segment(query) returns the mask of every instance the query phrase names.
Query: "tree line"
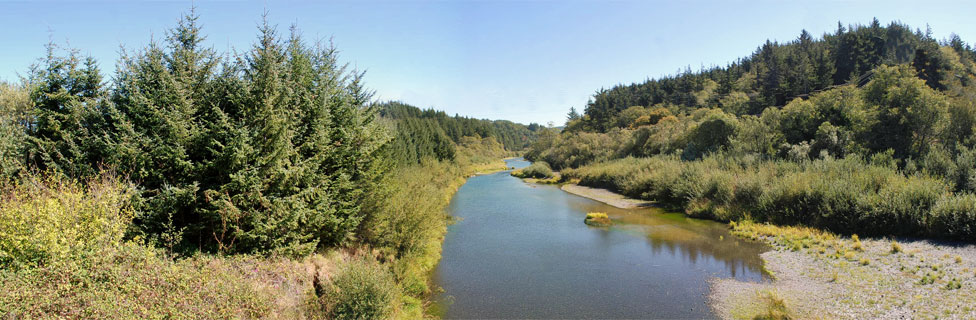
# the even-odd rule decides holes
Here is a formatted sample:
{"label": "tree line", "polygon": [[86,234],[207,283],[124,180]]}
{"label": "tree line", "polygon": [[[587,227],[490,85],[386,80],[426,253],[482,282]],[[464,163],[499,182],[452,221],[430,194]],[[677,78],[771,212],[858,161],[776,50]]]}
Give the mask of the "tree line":
{"label": "tree line", "polygon": [[464,137],[490,138],[500,143],[506,150],[523,150],[535,137],[535,133],[541,127],[537,124],[524,125],[505,120],[495,120],[477,119],[456,115],[452,117],[441,111],[430,109],[422,109],[399,101],[391,101],[376,105],[380,115],[384,118],[396,120],[396,138],[392,143],[392,156],[402,163],[418,163],[423,159],[428,157],[440,160],[455,160],[456,144],[461,144]]}
{"label": "tree line", "polygon": [[575,112],[571,113],[569,127],[587,131],[603,132],[622,125],[614,121],[614,116],[632,106],[674,106],[684,110],[699,108],[720,108],[735,115],[760,114],[767,106],[782,106],[797,97],[805,97],[811,93],[864,79],[873,70],[883,64],[889,65],[908,64],[927,85],[938,90],[945,90],[954,81],[963,81],[963,85],[969,85],[969,79],[954,72],[953,60],[976,61],[976,51],[956,35],[941,43],[932,37],[930,30],[922,31],[897,22],[883,26],[875,19],[868,25],[850,25],[846,27],[839,23],[836,31],[816,39],[804,29],[796,40],[785,43],[767,41],[758,47],[755,52],[724,67],[713,67],[696,72],[687,67],[683,73],[628,85],[620,85],[597,91],[581,115]]}

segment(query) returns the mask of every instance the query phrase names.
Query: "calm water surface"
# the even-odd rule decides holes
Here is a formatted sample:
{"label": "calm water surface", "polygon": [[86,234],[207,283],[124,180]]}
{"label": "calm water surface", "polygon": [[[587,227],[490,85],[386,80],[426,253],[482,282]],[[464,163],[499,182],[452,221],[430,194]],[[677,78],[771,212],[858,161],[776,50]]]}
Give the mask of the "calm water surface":
{"label": "calm water surface", "polygon": [[[443,246],[443,257],[434,275],[435,283],[445,291],[437,298],[437,313],[449,318],[715,318],[707,304],[708,278],[725,277],[751,281],[764,281],[759,254],[767,249],[764,245],[734,239],[723,224],[687,218],[680,214],[667,213],[655,208],[624,210],[564,192],[554,186],[527,184],[505,172],[469,178],[452,199],[448,212],[459,220],[449,227]],[[609,228],[589,227],[583,223],[586,212],[607,212],[616,225]],[[509,166],[523,167],[529,164],[523,160],[509,160]]]}

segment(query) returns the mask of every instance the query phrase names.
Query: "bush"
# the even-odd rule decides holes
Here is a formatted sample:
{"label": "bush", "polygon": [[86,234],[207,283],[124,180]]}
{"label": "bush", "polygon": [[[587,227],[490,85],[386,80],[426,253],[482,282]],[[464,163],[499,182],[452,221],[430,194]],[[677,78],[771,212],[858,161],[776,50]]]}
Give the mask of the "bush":
{"label": "bush", "polygon": [[969,193],[960,195],[944,197],[937,202],[934,206],[931,214],[932,218],[931,229],[930,233],[946,237],[963,238],[971,240],[976,239],[976,195]]}
{"label": "bush", "polygon": [[6,187],[2,192],[3,201],[0,201],[0,268],[15,270],[57,263],[84,255],[94,255],[98,251],[118,246],[133,217],[133,211],[129,203],[133,189],[113,175],[103,174],[100,179],[87,182],[87,188],[80,182],[67,180],[54,175],[27,176],[24,180]]}
{"label": "bush", "polygon": [[585,216],[584,222],[588,225],[601,227],[605,227],[610,226],[612,222],[606,213],[598,212],[590,212]]}
{"label": "bush", "polygon": [[354,258],[343,264],[327,286],[327,292],[323,297],[327,312],[333,319],[386,319],[391,313],[394,299],[398,296],[397,288],[392,276],[385,268],[375,261],[365,258]]}
{"label": "bush", "polygon": [[533,163],[527,167],[513,171],[510,175],[521,178],[527,178],[546,179],[554,177],[554,173],[547,163],[539,161]]}

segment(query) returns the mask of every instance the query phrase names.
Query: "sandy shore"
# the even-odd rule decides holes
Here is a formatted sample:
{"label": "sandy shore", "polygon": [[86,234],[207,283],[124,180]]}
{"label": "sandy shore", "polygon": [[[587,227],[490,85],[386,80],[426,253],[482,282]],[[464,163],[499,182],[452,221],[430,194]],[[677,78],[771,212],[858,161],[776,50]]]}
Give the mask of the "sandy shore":
{"label": "sandy shore", "polygon": [[754,318],[768,313],[777,305],[794,319],[976,319],[976,245],[943,244],[925,240],[897,242],[900,250],[894,250],[892,241],[883,239],[861,239],[859,247],[851,238],[838,238],[823,245],[813,245],[796,251],[771,236],[761,240],[770,242],[776,249],[762,255],[766,269],[772,273],[776,280],[768,283],[750,283],[726,279],[713,279],[710,301],[718,316],[725,319]]}
{"label": "sandy shore", "polygon": [[574,184],[566,184],[561,187],[561,189],[569,193],[588,198],[619,208],[628,209],[652,206],[653,202],[628,198],[624,196],[605,189],[587,187]]}

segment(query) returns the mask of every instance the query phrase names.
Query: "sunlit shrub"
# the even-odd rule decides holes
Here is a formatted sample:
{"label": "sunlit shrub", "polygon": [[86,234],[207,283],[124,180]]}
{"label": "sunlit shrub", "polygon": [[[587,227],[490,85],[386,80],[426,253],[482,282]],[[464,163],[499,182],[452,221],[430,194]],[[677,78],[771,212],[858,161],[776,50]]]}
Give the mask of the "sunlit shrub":
{"label": "sunlit shrub", "polygon": [[393,302],[398,293],[397,288],[392,275],[380,264],[367,258],[355,258],[345,262],[327,285],[327,291],[323,297],[328,315],[334,319],[386,319],[392,311]]}
{"label": "sunlit shrub", "polygon": [[81,256],[94,254],[99,250],[115,247],[121,243],[122,238],[132,219],[134,214],[129,202],[133,189],[114,175],[104,174],[101,178],[87,182],[87,187],[80,182],[67,180],[55,175],[37,175],[28,177],[3,189],[0,204],[0,268],[20,269],[56,263]]}
{"label": "sunlit shrub", "polygon": [[588,225],[602,227],[606,227],[611,225],[612,223],[607,214],[602,212],[590,212],[585,216],[584,222]]}

